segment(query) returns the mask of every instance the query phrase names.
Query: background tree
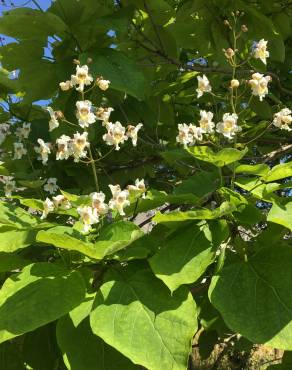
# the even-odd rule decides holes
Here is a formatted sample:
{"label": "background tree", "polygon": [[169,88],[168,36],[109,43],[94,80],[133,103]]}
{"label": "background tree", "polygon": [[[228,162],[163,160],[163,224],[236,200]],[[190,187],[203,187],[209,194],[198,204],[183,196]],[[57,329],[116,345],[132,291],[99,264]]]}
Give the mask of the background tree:
{"label": "background tree", "polygon": [[216,343],[240,338],[246,344],[266,344],[285,351],[283,364],[288,363],[292,344],[292,296],[290,287],[292,266],[291,235],[292,223],[291,180],[292,79],[291,74],[291,1],[146,0],[136,1],[57,0],[44,12],[41,2],[34,2],[37,9],[23,7],[10,10],[0,18],[0,32],[15,40],[0,47],[2,68],[0,76],[1,109],[0,118],[2,200],[0,204],[0,266],[2,286],[0,293],[0,338],[4,369],[132,369],[144,367],[150,370],[187,369],[193,335],[197,335],[202,356],[206,356]]}

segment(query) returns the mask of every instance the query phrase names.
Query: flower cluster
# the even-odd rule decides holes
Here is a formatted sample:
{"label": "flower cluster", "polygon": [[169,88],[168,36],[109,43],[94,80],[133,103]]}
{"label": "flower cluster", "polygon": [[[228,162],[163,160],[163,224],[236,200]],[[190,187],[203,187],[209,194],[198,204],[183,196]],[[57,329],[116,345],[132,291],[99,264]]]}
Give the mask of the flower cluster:
{"label": "flower cluster", "polygon": [[287,108],[283,108],[282,110],[275,114],[274,113],[273,125],[281,129],[282,130],[283,129],[289,131],[291,131],[292,129],[291,125],[292,121],[292,114],[291,110]]}
{"label": "flower cluster", "polygon": [[56,212],[58,209],[63,210],[67,210],[71,208],[71,204],[67,198],[65,196],[61,195],[56,195],[58,196],[52,197],[52,201],[48,198],[47,197],[43,203],[43,210],[42,214],[41,219],[45,219],[48,215],[49,213]]}
{"label": "flower cluster", "polygon": [[79,162],[80,158],[85,158],[87,155],[87,150],[90,144],[87,139],[88,133],[84,131],[81,135],[78,131],[73,135],[73,139],[66,135],[63,135],[59,138],[58,138],[56,142],[57,146],[56,160],[61,160],[68,159],[72,155],[74,159],[74,162]]}
{"label": "flower cluster", "polygon": [[[215,124],[213,121],[213,113],[202,110],[201,109],[200,114],[199,127],[192,124],[187,125],[185,124],[179,124],[178,127],[179,132],[176,141],[184,145],[195,145],[197,141],[201,141],[203,138],[203,134],[211,134],[215,132]],[[236,133],[242,131],[241,127],[237,125],[238,116],[234,113],[232,114],[226,112],[223,116],[222,122],[216,123],[216,132],[220,133],[228,139],[232,139]]]}
{"label": "flower cluster", "polygon": [[14,149],[14,155],[13,159],[18,159],[16,160],[22,159],[23,156],[27,154],[27,150],[24,145],[22,141],[23,140],[28,138],[31,130],[31,124],[26,122],[22,124],[22,126],[17,127],[15,131],[15,134],[18,139],[18,142],[13,143]]}
{"label": "flower cluster", "polygon": [[[134,185],[128,185],[127,189],[123,190],[121,189],[120,185],[109,185],[112,195],[112,197],[106,205],[105,200],[105,194],[102,192],[94,192],[89,195],[91,205],[86,204],[77,208],[77,211],[80,217],[80,220],[83,224],[83,231],[88,232],[92,225],[96,224],[100,221],[100,217],[106,215],[111,210],[116,211],[119,215],[124,216],[125,214],[124,209],[131,204],[129,198],[131,194],[135,197],[145,197],[146,187],[143,179],[136,179]],[[41,218],[45,219],[49,213],[55,212],[59,209],[66,210],[70,209],[72,206],[66,197],[62,195],[58,195],[52,199],[47,198],[43,203],[43,212]],[[45,186],[45,190],[50,192],[52,194],[57,190],[56,179],[54,178],[50,178]]]}

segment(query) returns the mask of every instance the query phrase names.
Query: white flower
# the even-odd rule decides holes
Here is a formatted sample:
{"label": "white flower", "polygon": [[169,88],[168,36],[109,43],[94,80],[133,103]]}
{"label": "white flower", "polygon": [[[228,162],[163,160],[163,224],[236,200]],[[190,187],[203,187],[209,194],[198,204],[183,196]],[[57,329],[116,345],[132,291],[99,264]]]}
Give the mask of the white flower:
{"label": "white flower", "polygon": [[204,74],[203,77],[199,76],[197,76],[198,84],[198,88],[196,90],[198,99],[199,98],[203,95],[203,93],[207,92],[211,92],[212,90],[212,88],[208,79]]}
{"label": "white flower", "polygon": [[46,143],[41,139],[39,139],[37,140],[40,146],[34,148],[35,150],[39,155],[37,159],[42,161],[43,165],[47,165],[46,164],[48,160],[48,156],[51,152],[50,147],[50,143]]}
{"label": "white flower", "polygon": [[121,188],[120,185],[108,185],[111,191],[113,197],[114,197],[121,192]]}
{"label": "white flower", "polygon": [[99,222],[99,216],[96,209],[93,208],[89,206],[85,206],[83,207],[79,207],[78,206],[77,211],[80,216],[80,219],[81,221],[84,225],[83,230],[84,232],[88,232],[93,224],[95,224]]}
{"label": "white flower", "polygon": [[76,86],[79,85],[76,88],[77,91],[82,92],[84,91],[84,86],[89,85],[91,84],[93,80],[92,76],[88,73],[88,67],[87,65],[81,66],[77,65],[76,68],[76,73],[75,75],[71,75],[71,82],[72,86]]}
{"label": "white flower", "polygon": [[267,45],[268,41],[266,41],[263,39],[262,38],[259,42],[254,45],[253,51],[253,55],[255,59],[259,59],[265,64],[267,63],[265,59],[269,57],[269,53],[267,50]]}
{"label": "white flower", "polygon": [[125,215],[124,210],[124,208],[130,205],[130,201],[128,199],[129,195],[129,191],[125,190],[121,191],[119,185],[115,186],[111,185],[109,185],[110,188],[113,196],[111,200],[109,202],[109,208],[113,210],[117,210],[118,212],[121,216]]}
{"label": "white flower", "polygon": [[215,125],[213,121],[212,122],[213,117],[213,113],[208,111],[208,112],[204,110],[200,110],[200,115],[201,119],[200,119],[199,123],[201,130],[202,133],[213,133]]}
{"label": "white flower", "polygon": [[108,89],[109,87],[110,81],[108,80],[106,80],[102,78],[98,78],[96,81],[97,86],[102,90],[104,91]]}
{"label": "white flower", "polygon": [[57,150],[56,156],[56,160],[59,160],[68,159],[71,154],[72,156],[72,140],[69,136],[65,135],[63,135],[55,141],[58,147]]}
{"label": "white flower", "polygon": [[201,127],[198,127],[194,125],[190,124],[189,127],[189,132],[191,136],[192,142],[191,140],[190,145],[194,145],[197,141],[201,141],[203,138],[202,134],[203,134]]}
{"label": "white flower", "polygon": [[41,218],[41,219],[45,219],[49,213],[53,212],[55,208],[54,205],[54,203],[48,198],[47,197],[43,203],[43,212]]}
{"label": "white flower", "polygon": [[279,113],[274,114],[273,125],[281,129],[288,130],[286,131],[291,131],[292,129],[289,125],[291,125],[292,121],[292,117],[291,115],[292,113],[290,109],[286,108],[285,108],[278,112]]}
{"label": "white flower", "polygon": [[130,125],[127,126],[127,131],[126,133],[127,137],[131,139],[132,141],[133,146],[136,146],[137,144],[138,134],[139,130],[144,126],[142,125],[144,124],[140,123],[136,126]]}
{"label": "white flower", "polygon": [[23,139],[27,139],[30,133],[31,129],[31,124],[29,123],[22,123],[24,124],[20,127],[17,127],[15,134],[20,140]]}
{"label": "white flower", "polygon": [[14,146],[14,159],[21,159],[23,155],[26,155],[27,154],[27,150],[24,147],[23,143],[17,142],[13,144]]}
{"label": "white flower", "polygon": [[74,161],[77,162],[78,162],[80,158],[82,158],[86,157],[86,148],[88,148],[90,144],[89,143],[87,140],[88,133],[86,132],[84,132],[81,134],[78,132],[75,134],[74,135],[72,143],[72,153],[74,157]]}
{"label": "white flower", "polygon": [[103,121],[102,124],[104,126],[106,126],[109,121],[110,115],[113,110],[114,112],[114,109],[110,107],[107,108],[99,107],[96,112],[95,114],[97,119]]}
{"label": "white flower", "polygon": [[268,93],[268,84],[271,80],[271,77],[269,76],[265,76],[262,74],[258,73],[254,73],[251,80],[249,80],[249,83],[252,89],[252,94],[256,96],[259,96],[260,101],[262,101],[266,94],[267,95]]}
{"label": "white flower", "polygon": [[65,196],[61,195],[56,195],[58,196],[53,197],[53,202],[56,209],[59,208],[63,210],[67,210],[71,208],[71,204],[67,198]]}
{"label": "white flower", "polygon": [[143,198],[144,197],[146,196],[142,193],[145,193],[146,192],[146,188],[145,184],[144,179],[138,180],[140,179],[136,179],[134,185],[128,185],[127,189],[128,189],[131,194],[131,192],[136,193],[141,193],[143,194]]}
{"label": "white flower", "polygon": [[49,194],[54,194],[58,189],[59,188],[57,184],[56,185],[57,179],[58,178],[50,178],[46,181],[48,182],[44,185],[44,189],[45,191],[51,193]]}
{"label": "white flower", "polygon": [[79,124],[82,128],[89,127],[89,125],[95,122],[96,120],[95,114],[91,112],[92,103],[88,100],[84,100],[86,101],[77,101],[76,103],[77,111],[76,115]]}
{"label": "white flower", "polygon": [[125,134],[125,127],[122,126],[120,122],[118,122],[118,121],[114,123],[110,122],[108,123],[107,128],[108,132],[107,133],[103,135],[103,139],[106,143],[108,145],[114,145],[116,150],[117,150],[121,149],[119,145],[124,143],[128,138]]}
{"label": "white flower", "polygon": [[223,122],[219,122],[216,126],[216,131],[222,134],[229,139],[232,139],[236,134],[236,133],[241,131],[242,129],[241,127],[237,125],[238,116],[234,112],[233,114],[227,113],[226,112],[223,116]]}
{"label": "white flower", "polygon": [[192,136],[189,129],[189,125],[188,125],[184,123],[182,124],[178,124],[178,136],[176,137],[176,141],[181,144],[186,145],[190,144],[192,141]]}
{"label": "white flower", "polygon": [[0,126],[0,146],[3,143],[7,136],[8,135],[10,134],[10,125],[6,123],[1,123]]}
{"label": "white flower", "polygon": [[60,126],[59,125],[59,124],[56,113],[51,107],[46,107],[46,110],[49,112],[50,116],[49,127],[49,131],[51,131]]}
{"label": "white flower", "polygon": [[13,177],[11,176],[3,176],[4,188],[5,196],[7,197],[11,197],[12,193],[12,192],[16,190],[16,184]]}
{"label": "white flower", "polygon": [[107,213],[108,211],[108,205],[104,202],[105,200],[105,194],[102,192],[93,192],[95,193],[91,193],[90,196],[92,200],[92,208],[96,209],[98,214],[103,215]]}
{"label": "white flower", "polygon": [[62,91],[67,91],[71,88],[73,87],[73,86],[70,80],[66,80],[68,81],[62,82],[59,83],[59,87],[60,87]]}

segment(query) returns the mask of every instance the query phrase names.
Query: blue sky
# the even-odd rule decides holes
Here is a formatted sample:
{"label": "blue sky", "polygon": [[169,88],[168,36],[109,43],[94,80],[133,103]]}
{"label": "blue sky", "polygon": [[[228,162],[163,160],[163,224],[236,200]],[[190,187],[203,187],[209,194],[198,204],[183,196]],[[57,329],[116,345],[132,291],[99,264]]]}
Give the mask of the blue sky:
{"label": "blue sky", "polygon": [[[24,6],[34,8],[36,8],[36,5],[32,2],[34,1],[24,0],[13,0],[13,3],[15,7],[19,7]],[[52,0],[36,0],[42,9],[47,9],[51,4]],[[4,11],[8,10],[12,8],[10,5],[10,0],[6,0],[5,2],[7,5],[8,6],[3,5],[1,1],[0,8],[0,14]]]}

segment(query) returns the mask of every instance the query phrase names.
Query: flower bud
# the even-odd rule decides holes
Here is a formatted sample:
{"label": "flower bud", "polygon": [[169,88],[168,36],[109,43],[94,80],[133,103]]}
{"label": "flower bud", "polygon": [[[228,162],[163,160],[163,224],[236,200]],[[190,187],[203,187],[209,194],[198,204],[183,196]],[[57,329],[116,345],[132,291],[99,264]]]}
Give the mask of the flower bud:
{"label": "flower bud", "polygon": [[68,91],[72,86],[71,81],[67,80],[69,81],[61,82],[59,83],[59,87],[60,87],[62,91]]}
{"label": "flower bud", "polygon": [[103,79],[103,77],[100,77],[96,79],[96,84],[100,89],[104,91],[108,89],[109,87],[110,81],[108,80]]}
{"label": "flower bud", "polygon": [[239,82],[237,79],[232,79],[230,83],[230,87],[233,88],[238,88],[240,83]]}
{"label": "flower bud", "polygon": [[230,26],[230,24],[228,20],[226,18],[223,23],[225,26]]}
{"label": "flower bud", "polygon": [[80,65],[81,64],[79,60],[75,59],[73,59],[73,64]]}
{"label": "flower bud", "polygon": [[233,49],[231,48],[227,48],[229,49],[224,50],[224,53],[227,59],[229,59],[233,57],[234,55],[235,54]]}
{"label": "flower bud", "polygon": [[87,64],[93,63],[91,62],[93,61],[92,58],[87,58]]}
{"label": "flower bud", "polygon": [[64,115],[62,111],[55,111],[55,115],[56,119],[62,119],[60,120],[64,119]]}
{"label": "flower bud", "polygon": [[248,32],[248,30],[247,26],[243,24],[241,27],[242,32]]}

